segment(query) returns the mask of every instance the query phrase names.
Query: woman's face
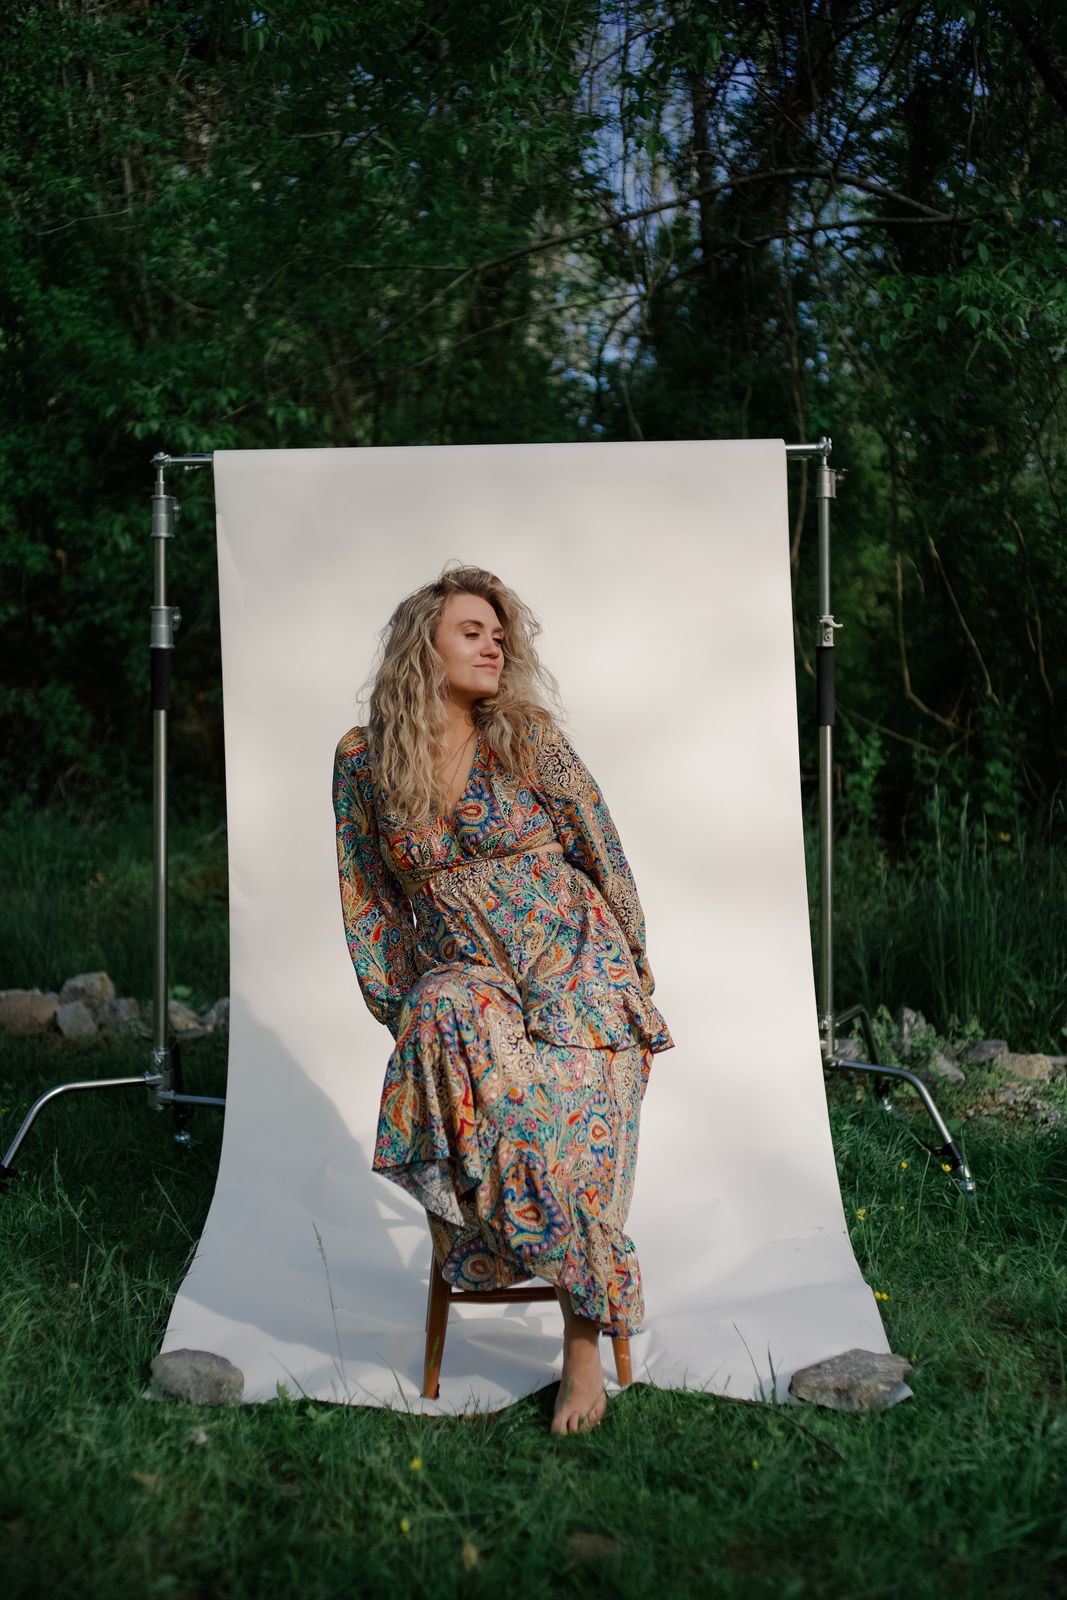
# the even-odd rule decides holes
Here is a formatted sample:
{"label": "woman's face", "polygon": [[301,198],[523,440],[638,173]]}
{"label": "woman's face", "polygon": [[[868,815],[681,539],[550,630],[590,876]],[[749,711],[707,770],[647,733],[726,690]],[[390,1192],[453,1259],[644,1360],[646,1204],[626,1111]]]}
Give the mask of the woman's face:
{"label": "woman's face", "polygon": [[453,700],[470,708],[477,699],[496,693],[504,662],[503,645],[504,629],[492,605],[480,596],[468,594],[450,594],[445,601],[434,638],[434,644],[444,664]]}

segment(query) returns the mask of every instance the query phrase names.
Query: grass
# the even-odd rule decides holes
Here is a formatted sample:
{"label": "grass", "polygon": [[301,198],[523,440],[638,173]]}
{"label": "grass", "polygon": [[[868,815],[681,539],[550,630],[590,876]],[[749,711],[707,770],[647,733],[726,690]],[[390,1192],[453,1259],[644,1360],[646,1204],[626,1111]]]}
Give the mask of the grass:
{"label": "grass", "polygon": [[[153,990],[153,832],[150,806],[96,818],[19,809],[0,816],[0,987],[58,990],[71,974],[106,969],[121,995],[131,995],[147,1006]],[[168,856],[170,973],[194,1009],[203,1009],[228,992],[228,879],[224,825],[211,815],[170,823]]]}
{"label": "grass", "polygon": [[[935,1094],[979,1183],[974,1198],[960,1197],[922,1143],[933,1131],[914,1096],[897,1091],[898,1120],[884,1116],[855,1075],[828,1074],[827,1093],[841,1188],[857,1258],[879,1301],[892,1348],[914,1360],[913,1399],[869,1416],[746,1403],[640,1385],[612,1399],[605,1424],[586,1438],[548,1435],[554,1385],[496,1415],[446,1420],[293,1399],[222,1409],[142,1401],[150,1366],[211,1200],[222,1120],[208,1108],[192,1112],[193,1148],[175,1146],[170,1115],[148,1113],[140,1089],[70,1095],[46,1109],[19,1156],[17,1181],[0,1202],[0,1581],[6,1596],[260,1600],[264,1597],[487,1596],[518,1586],[526,1600],[544,1595],[818,1597],[1065,1595],[1067,1444],[1063,1326],[1067,1176],[1063,1128],[987,1115],[1001,1077],[988,1067]],[[140,857],[151,830],[129,817],[90,833],[26,819],[0,826],[0,955],[5,985],[56,986],[71,972],[104,965],[122,992],[146,997],[152,980],[141,918],[146,884]],[[205,1004],[225,991],[225,846],[207,822],[173,835],[176,876],[190,888],[187,908],[174,916],[173,974]],[[0,1143],[41,1088],[76,1077],[139,1074],[148,1063],[144,1041],[64,1043],[58,1039],[0,1041]],[[849,879],[848,851],[835,861],[842,985],[865,929],[893,936],[892,904],[909,904],[906,866],[884,875],[869,850]],[[942,870],[935,893],[1017,895],[1054,962],[1063,911],[1040,897],[1058,870],[1034,852],[978,890],[975,873]],[[1058,1014],[1037,971],[1032,1034],[1024,995],[985,996],[1015,1048],[1054,1047]],[[207,1037],[184,1049],[188,1090],[225,1093],[225,1038]],[[919,990],[915,968],[907,988],[870,991],[881,1046],[892,1049],[892,1007],[907,1000],[941,1025],[935,989]],[[1038,1086],[1041,1099],[1066,1114],[1064,1078]],[[65,892],[71,926],[43,904]],[[899,941],[931,956],[921,927]],[[930,1029],[915,1046],[921,1062],[938,1041]]]}
{"label": "grass", "polygon": [[[1045,822],[1016,823],[1009,835],[992,830],[970,816],[967,796],[951,808],[937,788],[928,803],[929,832],[904,851],[890,851],[863,827],[837,833],[833,856],[835,1005],[839,1011],[862,1001],[920,1010],[943,1038],[1004,1037],[1016,1051],[1067,1054],[1067,841],[1062,802],[1055,802]],[[806,858],[814,944],[817,948],[818,849],[812,824],[806,828]]]}

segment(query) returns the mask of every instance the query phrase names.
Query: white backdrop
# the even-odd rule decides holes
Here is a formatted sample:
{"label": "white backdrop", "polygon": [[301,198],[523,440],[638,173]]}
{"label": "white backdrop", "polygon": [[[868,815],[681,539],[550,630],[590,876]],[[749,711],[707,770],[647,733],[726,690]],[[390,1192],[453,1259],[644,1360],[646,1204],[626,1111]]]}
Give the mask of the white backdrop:
{"label": "white backdrop", "polygon": [[[272,1400],[278,1383],[318,1398],[438,1411],[501,1406],[559,1377],[562,1320],[557,1306],[452,1303],[438,1402],[419,1397],[430,1240],[417,1202],[369,1171],[379,1094],[392,1039],[365,1009],[345,945],[336,872],[330,774],[337,739],[365,716],[356,696],[393,606],[454,556],[495,571],[542,619],[541,656],[559,678],[573,743],[603,788],[642,895],[657,996],[677,1048],[655,1057],[643,1111],[635,1197],[628,1224],[642,1265],[648,1321],[632,1342],[635,1379],[747,1399],[783,1398],[794,1369],[852,1347],[888,1351],[876,1301],[860,1275],[846,1230],[825,1104],[806,896],[783,440],[752,440],[229,452],[215,454],[230,862],[231,1010],[228,1094],[219,1177],[203,1237],[172,1309],[162,1348],[199,1347],[227,1356],[246,1374],[245,1401]],[[172,586],[181,597],[181,540],[177,541]],[[614,1381],[609,1342],[601,1341],[610,1388]]]}

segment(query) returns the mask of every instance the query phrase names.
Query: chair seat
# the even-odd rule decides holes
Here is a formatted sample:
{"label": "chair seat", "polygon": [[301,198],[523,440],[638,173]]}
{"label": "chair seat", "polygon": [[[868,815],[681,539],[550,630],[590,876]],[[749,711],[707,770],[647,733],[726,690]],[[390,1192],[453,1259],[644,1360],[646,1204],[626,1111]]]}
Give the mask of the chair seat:
{"label": "chair seat", "polygon": [[[517,1284],[504,1288],[471,1291],[456,1289],[444,1276],[432,1245],[427,1308],[423,1387],[421,1392],[425,1398],[436,1399],[439,1394],[439,1383],[450,1305],[453,1299],[475,1299],[478,1303],[497,1302],[530,1302],[557,1299],[555,1287],[546,1283]],[[629,1339],[615,1336],[612,1340],[617,1378],[620,1387],[627,1387],[633,1382]]]}

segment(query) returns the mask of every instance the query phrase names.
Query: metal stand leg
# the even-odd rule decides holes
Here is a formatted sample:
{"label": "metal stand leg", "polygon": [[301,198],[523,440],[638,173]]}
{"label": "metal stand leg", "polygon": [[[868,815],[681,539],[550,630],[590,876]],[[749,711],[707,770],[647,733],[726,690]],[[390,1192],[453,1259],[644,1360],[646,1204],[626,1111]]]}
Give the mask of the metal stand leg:
{"label": "metal stand leg", "polygon": [[905,1069],[879,1064],[869,1014],[863,1006],[858,1005],[834,1016],[833,1025],[838,1030],[857,1017],[860,1021],[870,1061],[854,1060],[846,1056],[829,1055],[824,1064],[835,1069],[870,1074],[872,1091],[885,1114],[901,1122],[910,1122],[892,1103],[889,1084],[885,1080],[891,1077],[908,1082],[920,1096],[941,1138],[941,1145],[934,1145],[919,1137],[919,1142],[942,1163],[950,1166],[952,1179],[961,1193],[971,1194],[976,1192],[976,1183],[934,1100],[927,1084],[916,1074]]}
{"label": "metal stand leg", "polygon": [[83,1080],[60,1085],[43,1092],[31,1105],[0,1163],[0,1191],[7,1189],[14,1175],[12,1164],[19,1148],[40,1111],[46,1105],[62,1094],[75,1091],[134,1086],[143,1086],[151,1080],[151,1075],[147,1073],[140,1077]]}

